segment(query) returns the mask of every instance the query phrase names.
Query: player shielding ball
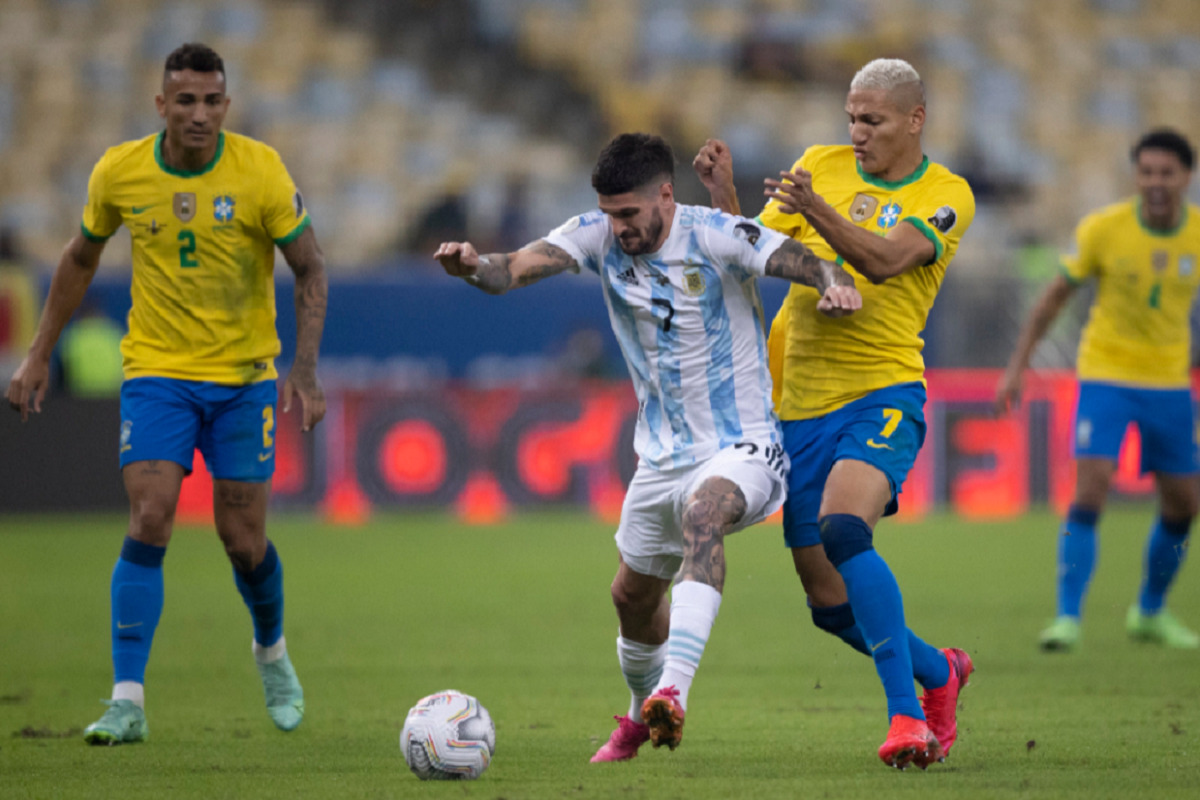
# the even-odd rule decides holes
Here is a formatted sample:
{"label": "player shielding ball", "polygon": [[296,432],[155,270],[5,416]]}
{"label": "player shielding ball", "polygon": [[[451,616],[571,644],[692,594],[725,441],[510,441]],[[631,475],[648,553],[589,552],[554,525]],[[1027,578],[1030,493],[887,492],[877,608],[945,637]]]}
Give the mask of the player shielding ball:
{"label": "player shielding ball", "polygon": [[[793,286],[771,327],[770,350],[777,406],[792,467],[784,511],[785,539],[811,606],[813,623],[873,658],[887,697],[890,730],[878,756],[890,766],[926,765],[948,754],[957,737],[956,709],[958,694],[974,668],[970,657],[959,648],[935,649],[907,629],[899,583],[873,546],[873,532],[881,517],[897,512],[900,490],[923,442],[925,392],[922,332],[946,270],[974,216],[974,198],[966,181],[924,156],[921,140],[925,119],[924,86],[912,65],[898,59],[878,59],[865,65],[853,78],[846,102],[851,145],[811,146],[790,170],[765,181],[768,202],[757,221],[804,243],[813,253],[844,265],[863,297],[862,311],[844,320],[819,315],[815,296],[807,287]],[[717,207],[739,213],[730,152],[722,141],[710,140],[693,162]],[[914,677],[926,690],[919,701],[914,690]]]}
{"label": "player shielding ball", "polygon": [[8,387],[7,400],[24,418],[42,408],[54,344],[91,283],[107,240],[124,224],[132,236],[132,307],[124,340],[119,459],[131,510],[129,528],[111,578],[111,638],[115,681],[107,712],[83,732],[93,745],[138,742],[149,736],[144,709],[144,674],[163,605],[163,564],[184,476],[192,471],[193,453],[199,447],[213,477],[216,530],[232,563],[234,581],[254,620],[253,654],[262,679],[268,712],[279,729],[294,730],[304,716],[303,694],[283,638],[283,579],[281,561],[264,528],[273,469],[277,393],[274,360],[281,350],[275,327],[274,250],[278,246],[296,276],[297,339],[295,361],[283,388],[283,411],[299,396],[306,431],[324,416],[325,400],[315,372],[328,295],[323,259],[300,195],[276,152],[264,144],[221,129],[229,103],[222,59],[206,45],[185,44],[168,56],[156,105],[166,130],[109,149],[93,169],[80,232],[71,239],[56,269],[35,339]]}
{"label": "player shielding ball", "polygon": [[1095,211],[1080,222],[1076,232],[1077,252],[1062,259],[1062,273],[1045,289],[1026,322],[997,391],[996,408],[1001,414],[1019,400],[1025,371],[1035,346],[1077,288],[1092,279],[1097,289],[1076,359],[1079,388],[1074,435],[1077,480],[1074,499],[1059,533],[1056,618],[1038,639],[1043,651],[1072,650],[1080,644],[1082,608],[1096,559],[1096,533],[1126,429],[1134,423],[1142,436],[1141,470],[1154,473],[1160,510],[1147,539],[1141,589],[1125,620],[1130,637],[1184,649],[1200,648],[1200,636],[1183,625],[1165,607],[1165,597],[1185,557],[1191,526],[1200,505],[1200,463],[1197,459],[1196,423],[1189,377],[1190,351],[1189,313],[1200,282],[1200,209],[1185,200],[1196,158],[1192,144],[1176,131],[1161,129],[1146,133],[1131,150],[1138,196]]}
{"label": "player shielding ball", "polygon": [[858,310],[861,299],[842,268],[814,256],[808,248],[744,218],[674,201],[674,154],[661,137],[624,133],[605,146],[591,175],[600,208],[572,218],[545,237],[511,254],[479,255],[469,243],[443,243],[435,254],[445,270],[495,295],[559,273],[584,269],[599,275],[613,329],[632,377],[639,405],[634,445],[640,461],[626,497],[615,539],[621,560],[610,591],[619,618],[618,661],[631,695],[629,711],[592,762],[632,759],[646,740],[675,749],[681,739],[689,691],[719,609],[725,578],[724,537],[768,517],[783,501],[788,463],[771,400],[771,382],[757,277],[768,274],[811,287],[819,298],[813,306],[832,317]]}

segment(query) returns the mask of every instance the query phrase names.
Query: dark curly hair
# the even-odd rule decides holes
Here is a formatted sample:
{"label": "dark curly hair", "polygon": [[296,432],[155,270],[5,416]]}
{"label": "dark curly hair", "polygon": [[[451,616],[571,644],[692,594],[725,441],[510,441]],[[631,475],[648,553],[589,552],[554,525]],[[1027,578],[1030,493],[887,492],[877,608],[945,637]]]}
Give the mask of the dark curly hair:
{"label": "dark curly hair", "polygon": [[1194,168],[1195,152],[1189,140],[1181,134],[1171,128],[1158,128],[1148,132],[1141,137],[1131,150],[1131,160],[1136,163],[1141,152],[1148,149],[1168,151],[1176,155],[1180,161],[1189,171]]}
{"label": "dark curly hair", "polygon": [[660,136],[642,133],[623,133],[611,140],[602,150],[592,173],[592,185],[598,194],[611,196],[625,193],[641,188],[657,178],[666,176],[666,182],[674,182],[674,156],[671,148]]}

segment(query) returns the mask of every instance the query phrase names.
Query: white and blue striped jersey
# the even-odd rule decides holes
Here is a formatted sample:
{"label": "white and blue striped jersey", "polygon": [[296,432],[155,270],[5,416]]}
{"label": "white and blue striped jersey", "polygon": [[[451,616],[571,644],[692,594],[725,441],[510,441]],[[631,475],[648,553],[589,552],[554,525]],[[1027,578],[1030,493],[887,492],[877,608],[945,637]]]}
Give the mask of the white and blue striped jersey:
{"label": "white and blue striped jersey", "polygon": [[641,461],[658,471],[691,465],[740,442],[779,443],[782,439],[773,405],[761,300],[756,279],[763,274],[768,257],[788,239],[750,220],[705,207],[677,204],[669,235],[658,252],[630,257],[622,251],[608,216],[598,209],[572,218],[544,238],[567,252],[580,266],[599,275],[613,329],[629,369],[640,405],[634,447]]}

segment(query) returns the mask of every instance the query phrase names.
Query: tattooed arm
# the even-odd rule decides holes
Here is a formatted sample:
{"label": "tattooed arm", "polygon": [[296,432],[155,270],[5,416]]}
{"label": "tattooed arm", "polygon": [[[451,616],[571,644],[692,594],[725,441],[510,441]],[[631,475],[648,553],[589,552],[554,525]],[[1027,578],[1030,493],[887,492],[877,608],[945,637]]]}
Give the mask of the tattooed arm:
{"label": "tattooed arm", "polygon": [[830,316],[844,316],[861,308],[862,298],[854,287],[854,278],[837,264],[819,258],[808,248],[793,239],[788,239],[769,257],[765,269],[765,275],[781,278],[812,287],[822,294],[817,306],[818,310]]}
{"label": "tattooed arm", "polygon": [[316,371],[319,348],[324,326],[328,295],[328,285],[323,254],[311,226],[281,250],[296,279],[294,294],[297,324],[297,337],[295,359],[284,385],[282,397],[282,411],[289,411],[293,394],[299,394],[303,413],[302,429],[309,432],[325,415],[325,398]]}
{"label": "tattooed arm", "polygon": [[434,255],[449,275],[463,278],[483,291],[497,296],[512,289],[527,286],[541,279],[569,270],[578,271],[578,264],[566,251],[540,238],[513,253],[480,255],[469,242],[449,242],[441,244]]}

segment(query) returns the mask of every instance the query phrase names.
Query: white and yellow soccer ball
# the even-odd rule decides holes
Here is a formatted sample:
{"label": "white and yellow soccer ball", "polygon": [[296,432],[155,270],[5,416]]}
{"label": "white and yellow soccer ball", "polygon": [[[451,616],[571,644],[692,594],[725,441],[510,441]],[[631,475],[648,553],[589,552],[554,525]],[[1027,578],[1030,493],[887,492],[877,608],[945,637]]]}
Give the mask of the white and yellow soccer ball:
{"label": "white and yellow soccer ball", "polygon": [[447,690],[423,697],[408,713],[399,740],[400,748],[411,771],[423,780],[472,780],[478,778],[488,767],[495,751],[495,728],[489,713],[474,697],[454,690]]}

